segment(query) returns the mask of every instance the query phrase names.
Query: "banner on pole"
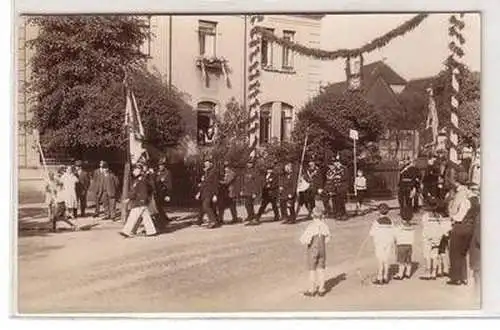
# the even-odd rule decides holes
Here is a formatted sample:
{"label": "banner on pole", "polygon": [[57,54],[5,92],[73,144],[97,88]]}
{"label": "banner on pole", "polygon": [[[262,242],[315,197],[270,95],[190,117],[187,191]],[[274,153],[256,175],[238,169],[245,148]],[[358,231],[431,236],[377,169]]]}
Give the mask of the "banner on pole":
{"label": "banner on pole", "polygon": [[350,129],[349,133],[349,137],[354,140],[358,140],[359,138],[359,134],[357,130]]}
{"label": "banner on pole", "polygon": [[130,159],[132,164],[136,164],[142,158],[146,157],[146,150],[143,146],[143,141],[145,136],[144,131],[142,124],[140,115],[134,95],[132,91],[127,90],[126,106],[125,111],[125,127],[127,128],[129,136],[129,147]]}

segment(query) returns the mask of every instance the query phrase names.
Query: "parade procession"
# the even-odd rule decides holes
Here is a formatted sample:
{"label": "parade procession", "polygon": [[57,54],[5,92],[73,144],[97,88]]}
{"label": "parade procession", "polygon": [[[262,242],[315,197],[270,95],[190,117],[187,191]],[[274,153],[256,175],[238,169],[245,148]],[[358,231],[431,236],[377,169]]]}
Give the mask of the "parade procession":
{"label": "parade procession", "polygon": [[[19,49],[19,79],[28,82],[19,110],[33,130],[20,130],[19,167],[18,251],[19,272],[18,307],[23,313],[126,312],[214,312],[310,310],[477,309],[480,295],[480,190],[481,182],[480,123],[480,74],[474,61],[475,49],[465,41],[478,38],[478,13],[407,14],[373,15],[250,15],[202,16],[162,15],[136,16],[24,16]],[[374,27],[384,20],[393,29],[379,29],[356,39],[357,47],[332,50],[336,27],[344,24],[356,32],[358,22]],[[442,41],[443,49],[430,55],[425,73],[410,66],[413,34]],[[58,38],[68,38],[71,48]]]}

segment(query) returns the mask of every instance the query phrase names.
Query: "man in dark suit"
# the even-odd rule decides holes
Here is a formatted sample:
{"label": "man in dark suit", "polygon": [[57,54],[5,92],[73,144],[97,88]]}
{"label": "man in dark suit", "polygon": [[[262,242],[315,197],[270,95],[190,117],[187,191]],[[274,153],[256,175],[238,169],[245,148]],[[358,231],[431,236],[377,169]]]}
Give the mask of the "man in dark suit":
{"label": "man in dark suit", "polygon": [[[78,178],[78,181],[76,185],[76,192],[78,201],[80,205],[81,217],[85,217],[85,211],[87,203],[87,194],[90,184],[90,176],[88,172],[83,169],[83,161],[79,160],[75,162],[75,173]],[[76,217],[77,210],[75,208],[74,215]]]}
{"label": "man in dark suit", "polygon": [[260,178],[259,174],[255,168],[252,160],[247,162],[247,166],[243,174],[242,187],[241,186],[240,196],[244,199],[244,203],[247,214],[247,218],[245,219],[245,223],[249,222],[255,218],[255,214],[254,207],[255,200],[259,192],[260,184]]}
{"label": "man in dark suit", "polygon": [[284,172],[281,178],[280,187],[280,209],[284,224],[291,224],[295,223],[296,219],[295,209],[296,189],[296,176],[293,172],[293,164],[290,162],[286,163],[284,168]]}
{"label": "man in dark suit", "polygon": [[312,211],[315,206],[315,199],[319,189],[322,187],[323,179],[322,174],[319,168],[314,161],[310,161],[307,168],[303,172],[303,178],[309,185],[308,189],[299,193],[299,200],[296,212],[297,216],[303,204],[305,205],[308,211],[308,219],[312,219]]}
{"label": "man in dark suit", "polygon": [[260,225],[260,219],[266,208],[269,203],[271,204],[274,214],[274,221],[279,221],[280,217],[278,205],[279,187],[279,179],[274,170],[272,165],[270,165],[267,170],[265,176],[262,191],[262,200],[261,205],[258,211],[256,218],[249,222],[247,225]]}
{"label": "man in dark suit", "polygon": [[215,209],[217,201],[218,183],[218,175],[217,171],[210,160],[206,160],[204,163],[204,167],[202,176],[198,185],[199,186],[199,190],[195,198],[201,202],[199,215],[198,216],[198,225],[202,224],[203,217],[206,213],[209,219],[207,228],[213,228],[217,227],[221,225],[217,220]]}
{"label": "man in dark suit", "polygon": [[104,192],[104,178],[103,180],[104,172],[104,167],[108,167],[108,164],[104,161],[100,161],[99,166],[93,173],[91,185],[91,190],[93,191],[95,200],[95,210],[94,217],[98,217],[100,213],[100,204],[105,203]]}
{"label": "man in dark suit", "polygon": [[110,171],[108,166],[104,166],[104,171],[102,176],[103,186],[104,187],[103,192],[103,197],[107,205],[107,216],[103,219],[108,219],[115,220],[116,210],[116,199],[118,195],[118,187],[119,183],[117,177]]}
{"label": "man in dark suit", "polygon": [[236,189],[236,182],[237,176],[235,170],[230,167],[228,161],[224,162],[223,175],[222,179],[219,183],[219,187],[218,214],[218,222],[222,225],[225,210],[229,207],[231,213],[232,219],[232,223],[236,223],[240,221],[237,214],[236,203],[237,192]]}

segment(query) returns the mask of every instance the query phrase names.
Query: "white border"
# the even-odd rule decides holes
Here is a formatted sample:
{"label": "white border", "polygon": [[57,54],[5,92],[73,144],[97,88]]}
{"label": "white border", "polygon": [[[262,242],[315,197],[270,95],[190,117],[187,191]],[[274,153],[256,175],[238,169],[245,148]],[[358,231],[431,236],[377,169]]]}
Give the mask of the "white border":
{"label": "white border", "polygon": [[[482,49],[482,121],[483,179],[482,203],[483,247],[483,304],[481,312],[395,312],[311,313],[286,313],[286,317],[367,317],[371,318],[392,317],[433,317],[454,316],[471,317],[500,315],[500,272],[497,254],[499,246],[495,244],[500,230],[500,221],[493,215],[494,204],[498,196],[494,189],[500,185],[494,164],[500,163],[499,155],[495,148],[500,140],[498,135],[500,103],[497,95],[499,88],[496,79],[500,73],[497,61],[500,57],[499,47],[500,15],[500,1],[434,0],[407,1],[385,0],[344,1],[310,0],[306,1],[292,0],[255,0],[251,1],[235,0],[231,1],[221,0],[184,0],[178,1],[126,0],[107,2],[100,0],[61,1],[51,0],[40,1],[32,0],[18,0],[15,4],[14,13],[69,13],[142,12],[185,13],[245,11],[249,12],[264,11],[268,12],[299,11],[329,12],[334,11],[419,11],[482,10]],[[214,318],[253,317],[276,318],[285,317],[284,313],[242,314],[212,314]],[[133,317],[164,317],[185,318],[187,315],[169,314],[162,315],[137,314]],[[12,123],[13,115],[3,110],[1,116],[8,116],[0,121],[2,125]],[[0,184],[3,188],[7,187],[6,171],[2,171],[4,175]],[[3,144],[7,141],[5,151],[12,147],[11,139],[1,139]],[[8,132],[14,134],[11,124],[0,131],[4,134]],[[116,316],[111,314],[90,315],[85,317],[111,317]],[[210,317],[210,314],[191,314],[186,317]],[[11,85],[15,78],[11,67],[9,71]],[[13,110],[13,102],[3,108]],[[8,201],[2,189],[2,202]],[[11,98],[13,90],[12,84],[8,90]],[[1,10],[2,14],[9,13],[9,9]],[[1,63],[13,63],[11,55],[10,60]],[[10,31],[4,27],[1,32]]]}

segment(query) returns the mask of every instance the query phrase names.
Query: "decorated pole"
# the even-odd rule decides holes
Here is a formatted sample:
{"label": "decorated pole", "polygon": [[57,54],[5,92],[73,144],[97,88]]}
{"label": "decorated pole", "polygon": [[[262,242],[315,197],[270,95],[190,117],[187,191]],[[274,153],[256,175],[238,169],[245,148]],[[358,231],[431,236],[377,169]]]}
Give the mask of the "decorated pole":
{"label": "decorated pole", "polygon": [[462,69],[461,58],[465,55],[462,47],[465,42],[465,40],[461,32],[464,28],[465,24],[463,20],[464,14],[457,15],[453,14],[450,18],[449,23],[450,23],[449,32],[450,39],[449,48],[450,52],[449,63],[449,67],[451,75],[450,119],[449,134],[449,157],[450,167],[452,172],[450,173],[451,179],[454,179],[454,173],[458,165],[458,133],[459,129],[458,124],[458,109],[460,102],[458,96],[460,89],[459,77]]}
{"label": "decorated pole", "polygon": [[256,28],[258,23],[263,21],[263,15],[252,15],[250,18],[250,35],[248,47],[248,59],[249,63],[248,68],[248,103],[249,119],[249,133],[250,137],[249,141],[250,145],[250,155],[254,158],[257,145],[258,145],[259,121],[259,115],[260,103],[258,97],[260,93],[260,47],[261,47],[260,43],[261,38]]}

